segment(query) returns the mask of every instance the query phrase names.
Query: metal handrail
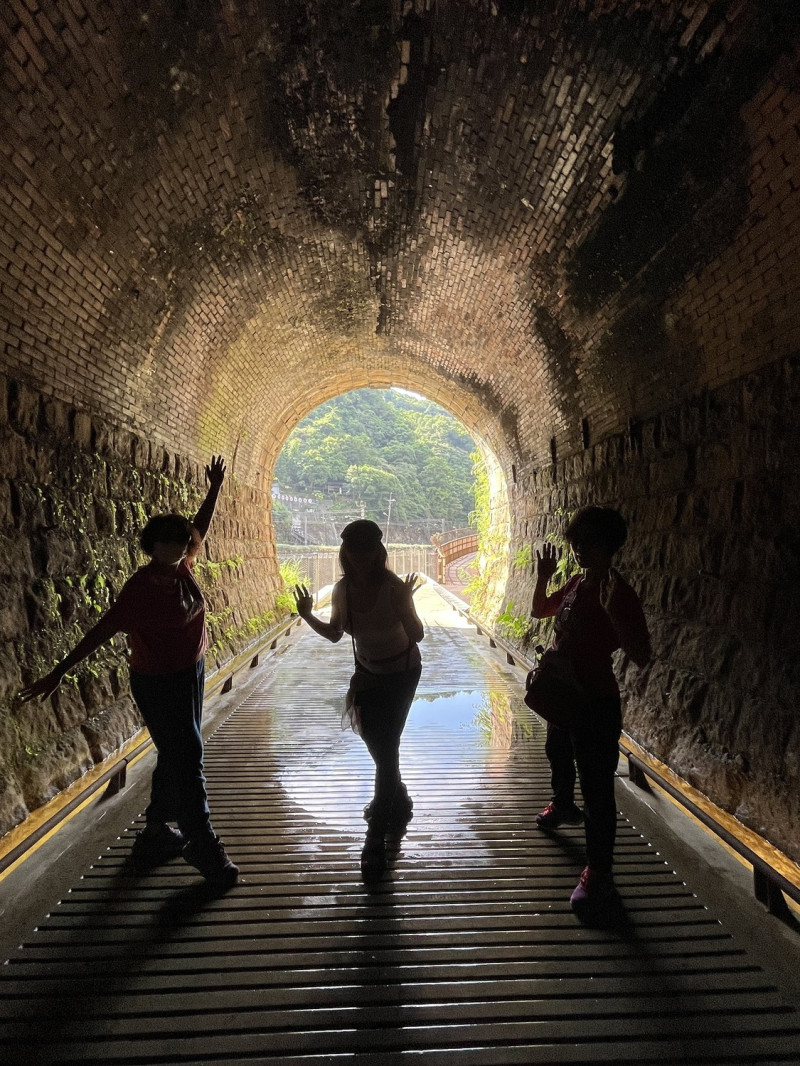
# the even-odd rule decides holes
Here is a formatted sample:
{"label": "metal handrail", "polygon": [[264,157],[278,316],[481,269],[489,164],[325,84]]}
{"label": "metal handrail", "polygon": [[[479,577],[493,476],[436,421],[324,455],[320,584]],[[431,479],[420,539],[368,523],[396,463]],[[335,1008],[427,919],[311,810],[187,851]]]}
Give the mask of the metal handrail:
{"label": "metal handrail", "polygon": [[[717,836],[752,867],[754,896],[770,913],[784,920],[794,921],[794,916],[787,904],[785,896],[800,906],[800,884],[793,882],[704,808],[696,803],[654,766],[646,762],[630,749],[637,744],[623,732],[619,745],[620,752],[627,758],[630,782],[640,788],[649,789],[648,778]],[[491,647],[500,647],[505,653],[509,665],[519,665],[527,672],[536,665],[535,661],[473,616],[467,604],[439,585],[438,591],[453,608],[475,627],[478,633],[486,636]]]}
{"label": "metal handrail", "polygon": [[752,866],[754,895],[772,914],[782,918],[787,918],[792,915],[783,896],[787,896],[800,906],[800,886],[792,882],[777,870],[765,859],[701,806],[693,801],[656,769],[640,758],[621,741],[619,748],[628,761],[630,781],[639,787],[649,789],[647,778],[651,779],[664,791]]}

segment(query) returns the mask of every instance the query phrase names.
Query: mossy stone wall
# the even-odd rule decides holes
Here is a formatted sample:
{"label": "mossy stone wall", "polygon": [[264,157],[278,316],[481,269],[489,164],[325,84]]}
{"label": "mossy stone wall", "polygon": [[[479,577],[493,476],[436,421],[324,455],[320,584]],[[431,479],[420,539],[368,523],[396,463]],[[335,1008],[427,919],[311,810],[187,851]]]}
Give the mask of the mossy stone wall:
{"label": "mossy stone wall", "polygon": [[[0,835],[135,735],[142,725],[128,692],[124,637],[118,636],[67,677],[51,700],[20,705],[17,695],[21,686],[50,669],[107,608],[129,575],[148,560],[138,548],[138,533],[150,515],[171,510],[192,516],[205,495],[204,465],[14,381],[0,375],[0,591]],[[206,667],[213,671],[276,620],[277,562],[268,532],[270,497],[228,477],[196,570],[207,597],[211,646]]]}

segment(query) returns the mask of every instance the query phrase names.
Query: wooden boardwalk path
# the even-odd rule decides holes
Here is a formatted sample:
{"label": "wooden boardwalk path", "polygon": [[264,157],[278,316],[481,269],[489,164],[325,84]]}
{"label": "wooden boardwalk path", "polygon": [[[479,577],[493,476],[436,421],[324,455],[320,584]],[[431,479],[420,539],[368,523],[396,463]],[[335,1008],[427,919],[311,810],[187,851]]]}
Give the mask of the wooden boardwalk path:
{"label": "wooden boardwalk path", "polygon": [[0,976],[0,1062],[7,1064],[275,1064],[353,1063],[380,1066],[491,1066],[495,1064],[618,1063],[800,1063],[800,1021],[743,947],[676,876],[639,832],[621,816],[616,874],[626,918],[613,928],[585,928],[571,913],[568,899],[582,865],[582,827],[544,835],[532,818],[550,797],[541,726],[520,703],[520,673],[504,664],[428,587],[418,595],[428,626],[423,677],[402,747],[404,773],[416,811],[384,880],[367,888],[360,879],[361,809],[370,796],[371,764],[358,738],[339,729],[339,708],[349,672],[349,648],[304,635],[207,742],[207,771],[215,825],[242,871],[241,883],[221,899],[209,899],[196,872],[178,860],[145,877],[133,878],[125,864],[138,822],[107,851],[30,935]]}

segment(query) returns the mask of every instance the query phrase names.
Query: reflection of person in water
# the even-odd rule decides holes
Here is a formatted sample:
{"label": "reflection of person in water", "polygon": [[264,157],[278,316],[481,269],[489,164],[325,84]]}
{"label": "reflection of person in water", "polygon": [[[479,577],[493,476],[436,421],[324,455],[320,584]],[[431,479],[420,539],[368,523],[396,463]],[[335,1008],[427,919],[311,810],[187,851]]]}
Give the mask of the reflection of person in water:
{"label": "reflection of person in water", "polygon": [[620,691],[613,672],[611,654],[620,648],[639,666],[647,665],[651,654],[649,634],[639,598],[612,565],[613,557],[627,539],[627,527],[620,513],[610,508],[591,506],[578,511],[566,527],[565,536],[576,562],[584,571],[548,596],[546,591],[557,565],[556,549],[548,543],[537,553],[536,580],[531,613],[536,618],[555,616],[554,647],[569,657],[586,696],[585,720],[571,730],[548,725],[545,751],[550,762],[553,799],[536,819],[543,830],[580,821],[582,813],[575,803],[576,764],[583,797],[587,862],[570,900],[576,909],[596,903],[601,905],[613,896],[612,869],[617,817],[614,784],[621,724]]}
{"label": "reflection of person in water", "polygon": [[[137,835],[132,852],[133,863],[143,871],[182,853],[186,861],[197,868],[214,888],[224,890],[236,883],[238,871],[211,825],[203,771],[203,745],[201,725],[204,684],[204,657],[207,646],[204,599],[191,571],[212,519],[226,471],[222,457],[213,457],[206,471],[210,490],[192,522],[178,514],[166,514],[150,518],[140,536],[140,547],[152,559],[125,583],[115,603],[75,647],[49,674],[28,686],[20,693],[24,701],[53,694],[66,673],[120,631],[130,638],[130,689],[158,752],[145,828]],[[179,830],[168,824],[175,819]]]}
{"label": "reflection of person in water", "polygon": [[341,534],[340,564],[344,575],[333,587],[330,622],[324,622],[312,613],[313,599],[307,588],[298,585],[294,593],[298,612],[319,635],[335,643],[347,632],[352,638],[356,666],[347,696],[348,711],[354,729],[361,735],[375,763],[375,795],[363,812],[369,826],[361,862],[365,869],[382,867],[385,860],[385,835],[388,830],[404,828],[411,816],[413,804],[402,781],[399,763],[400,740],[421,673],[421,657],[417,646],[425,634],[413,604],[416,574],[402,579],[388,569],[381,529],[373,522],[362,519],[350,523]]}

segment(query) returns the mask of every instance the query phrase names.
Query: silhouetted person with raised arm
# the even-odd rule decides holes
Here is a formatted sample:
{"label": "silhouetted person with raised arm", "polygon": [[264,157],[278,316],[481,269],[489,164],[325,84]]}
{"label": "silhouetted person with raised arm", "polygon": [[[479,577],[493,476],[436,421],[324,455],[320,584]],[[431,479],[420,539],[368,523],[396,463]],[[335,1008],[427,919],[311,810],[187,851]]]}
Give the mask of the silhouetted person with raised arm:
{"label": "silhouetted person with raised arm", "polygon": [[375,795],[363,813],[369,825],[361,862],[366,875],[381,870],[385,862],[385,835],[389,830],[404,828],[411,816],[413,804],[402,781],[399,763],[400,740],[421,673],[421,658],[418,646],[425,632],[413,604],[416,576],[412,574],[403,579],[390,570],[380,528],[372,521],[361,519],[351,523],[341,532],[342,544],[339,555],[343,577],[333,586],[330,622],[325,622],[312,614],[313,600],[306,586],[297,586],[294,591],[298,614],[320,635],[335,643],[346,633],[352,637],[355,667],[346,701],[352,726],[362,737],[375,763]]}
{"label": "silhouetted person with raised arm", "polygon": [[[200,871],[213,888],[224,891],[236,882],[239,872],[212,827],[203,771],[203,745],[201,726],[204,685],[204,658],[208,643],[203,595],[191,572],[211,522],[225,474],[224,459],[214,456],[205,470],[209,490],[193,521],[175,513],[155,516],[148,521],[140,537],[140,545],[151,561],[136,571],[123,586],[116,601],[67,656],[46,675],[21,691],[23,701],[51,696],[66,673],[120,631],[127,635],[130,648],[130,689],[158,753],[144,829],[137,835],[132,852],[133,863],[142,872],[180,854]],[[168,823],[177,820],[178,830]]]}
{"label": "silhouetted person with raised arm", "polygon": [[554,617],[554,647],[569,657],[585,696],[585,706],[577,724],[569,729],[548,725],[545,750],[550,763],[553,799],[536,819],[542,829],[552,829],[563,823],[579,823],[582,813],[575,803],[576,766],[583,796],[587,863],[570,900],[576,911],[605,905],[614,895],[612,872],[617,816],[614,782],[619,756],[618,743],[622,726],[620,692],[612,667],[612,653],[620,648],[639,666],[645,666],[651,657],[650,639],[639,597],[612,565],[612,560],[627,538],[627,525],[618,510],[590,505],[578,511],[565,529],[565,537],[582,572],[548,596],[547,589],[557,565],[557,549],[548,543],[536,555],[536,580],[531,613],[535,618]]}

